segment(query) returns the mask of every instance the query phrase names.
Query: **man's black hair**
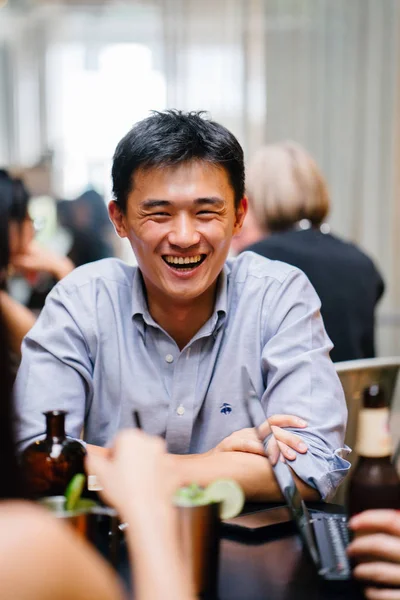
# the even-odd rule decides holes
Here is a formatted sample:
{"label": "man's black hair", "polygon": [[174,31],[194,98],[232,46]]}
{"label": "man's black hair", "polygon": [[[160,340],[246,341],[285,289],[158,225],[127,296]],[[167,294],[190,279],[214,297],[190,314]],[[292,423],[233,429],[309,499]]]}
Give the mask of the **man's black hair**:
{"label": "man's black hair", "polygon": [[191,161],[203,161],[224,168],[234,192],[235,206],[236,208],[244,194],[244,165],[243,150],[234,135],[223,126],[206,118],[206,112],[186,112],[175,110],[169,110],[162,112],[153,112],[150,116],[136,124],[119,143],[114,154],[112,172],[114,199],[125,213],[128,195],[133,189],[135,172],[140,169],[174,166]]}

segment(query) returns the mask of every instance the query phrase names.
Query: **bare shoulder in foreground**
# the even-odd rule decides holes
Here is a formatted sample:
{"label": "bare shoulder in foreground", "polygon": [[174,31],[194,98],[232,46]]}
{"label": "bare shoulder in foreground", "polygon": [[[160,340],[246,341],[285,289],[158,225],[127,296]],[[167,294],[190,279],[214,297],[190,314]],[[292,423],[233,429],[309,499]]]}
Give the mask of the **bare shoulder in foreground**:
{"label": "bare shoulder in foreground", "polygon": [[121,600],[124,596],[121,588],[109,565],[82,539],[77,536],[67,525],[63,525],[40,508],[28,502],[16,501],[5,501],[0,503],[0,526],[2,533],[0,540],[0,579],[2,583],[2,597],[23,600],[65,600],[73,598],[77,600],[92,598],[99,600]]}

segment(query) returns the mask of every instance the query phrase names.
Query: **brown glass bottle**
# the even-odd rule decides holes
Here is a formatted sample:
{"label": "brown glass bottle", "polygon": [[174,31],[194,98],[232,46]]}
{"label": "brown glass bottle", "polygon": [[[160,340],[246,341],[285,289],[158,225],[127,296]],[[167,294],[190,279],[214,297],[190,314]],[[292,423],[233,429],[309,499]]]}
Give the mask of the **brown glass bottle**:
{"label": "brown glass bottle", "polygon": [[86,451],[84,447],[79,441],[67,438],[65,434],[65,421],[66,411],[58,410],[45,412],[46,422],[46,435],[44,439],[35,441],[26,448],[21,455],[21,465],[27,497],[36,498],[46,496],[63,495],[67,486],[74,474],[84,472],[84,458]]}
{"label": "brown glass bottle", "polygon": [[348,512],[350,516],[368,509],[387,508],[400,509],[400,479],[391,461],[392,443],[389,427],[389,408],[386,401],[383,389],[375,384],[365,389],[363,393],[363,406],[360,412],[358,426],[356,446],[356,451],[360,457],[350,477],[348,492]]}

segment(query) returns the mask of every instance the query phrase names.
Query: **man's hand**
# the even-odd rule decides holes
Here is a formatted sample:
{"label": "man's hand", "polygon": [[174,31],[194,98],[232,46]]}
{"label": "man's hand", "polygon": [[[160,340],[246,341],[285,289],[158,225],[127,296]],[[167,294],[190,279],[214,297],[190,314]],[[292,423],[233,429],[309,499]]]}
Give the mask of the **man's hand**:
{"label": "man's hand", "polygon": [[[347,547],[349,556],[359,562],[353,572],[354,577],[381,585],[400,586],[400,511],[390,510],[368,510],[350,519],[349,526],[358,537]],[[370,587],[365,590],[365,597],[369,600],[400,600],[400,589],[381,589]]]}
{"label": "man's hand", "polygon": [[[283,429],[289,427],[300,428],[304,428],[308,425],[304,420],[296,416],[290,415],[278,414],[270,417],[259,427],[261,437],[265,437],[271,428],[278,442],[281,451],[284,457],[288,460],[294,460],[296,457],[296,452],[304,454],[308,450],[307,446],[299,436]],[[231,451],[246,452],[262,455],[264,455],[264,448],[255,429],[253,428],[246,428],[235,432],[223,440],[216,446],[212,452],[227,452]],[[275,440],[271,439],[269,443],[269,451],[274,453],[275,449],[273,447]]]}

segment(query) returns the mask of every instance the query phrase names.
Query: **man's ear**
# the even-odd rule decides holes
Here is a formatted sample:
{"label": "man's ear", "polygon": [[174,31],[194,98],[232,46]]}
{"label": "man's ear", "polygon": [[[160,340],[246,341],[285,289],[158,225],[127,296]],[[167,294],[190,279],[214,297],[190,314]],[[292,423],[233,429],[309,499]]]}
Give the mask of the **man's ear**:
{"label": "man's ear", "polygon": [[127,237],[128,233],[127,232],[126,217],[124,213],[121,209],[119,205],[114,201],[110,201],[108,205],[108,213],[111,220],[119,237],[123,238]]}
{"label": "man's ear", "polygon": [[234,235],[235,235],[239,232],[242,227],[244,220],[248,210],[248,200],[246,196],[244,196],[240,201],[235,211],[235,216]]}

